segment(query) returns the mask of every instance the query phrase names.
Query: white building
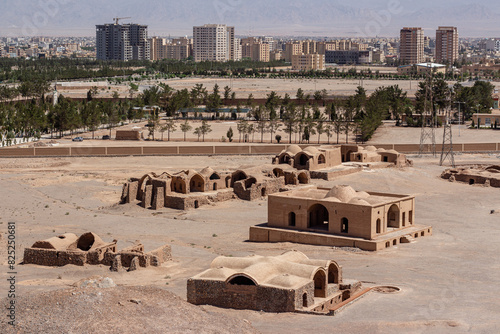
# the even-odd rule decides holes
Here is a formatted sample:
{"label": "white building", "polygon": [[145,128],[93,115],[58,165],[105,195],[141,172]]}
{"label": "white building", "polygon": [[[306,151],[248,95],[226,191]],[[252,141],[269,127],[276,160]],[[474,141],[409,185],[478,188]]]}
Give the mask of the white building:
{"label": "white building", "polygon": [[207,25],[193,27],[193,48],[194,58],[196,62],[205,61],[218,61],[222,62],[235,59],[235,48],[234,27],[230,27],[220,24],[205,24]]}

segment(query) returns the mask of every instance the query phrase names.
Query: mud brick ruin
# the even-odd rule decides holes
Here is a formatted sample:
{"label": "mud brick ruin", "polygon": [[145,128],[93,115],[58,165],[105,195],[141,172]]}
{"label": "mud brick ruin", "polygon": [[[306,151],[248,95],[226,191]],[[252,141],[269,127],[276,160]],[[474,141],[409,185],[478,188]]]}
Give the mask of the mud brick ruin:
{"label": "mud brick ruin", "polygon": [[77,237],[75,234],[69,233],[41,241],[37,241],[29,248],[25,248],[23,264],[33,264],[45,266],[64,266],[69,264],[78,266],[91,265],[102,265],[111,266],[115,271],[122,267],[133,269],[137,269],[139,267],[160,266],[165,262],[171,260],[171,246],[165,245],[148,253],[144,253],[144,246],[139,243],[117,252],[116,248],[117,240],[110,243],[104,242],[98,235],[89,232]]}
{"label": "mud brick ruin", "polygon": [[187,301],[196,305],[211,305],[225,308],[244,309],[271,312],[300,312],[322,314],[328,314],[340,304],[348,300],[354,300],[365,292],[360,282],[342,280],[342,269],[335,261],[323,260],[312,260],[302,253],[297,251],[289,251],[279,256],[273,257],[253,256],[240,258],[218,257],[212,263],[210,269],[189,279],[187,285]]}
{"label": "mud brick ruin", "polygon": [[159,175],[152,173],[145,175],[139,179],[133,178],[124,184],[121,199],[121,204],[140,202],[142,207],[155,210],[165,207],[182,210],[197,208],[203,205],[230,200],[234,198],[251,201],[259,199],[270,194],[289,189],[287,187],[310,183],[309,171],[299,171],[291,167],[279,168],[272,166],[252,167],[243,167],[235,171],[217,172],[208,167],[199,172],[192,170],[183,171],[175,174],[165,173]]}
{"label": "mud brick ruin", "polygon": [[415,196],[368,192],[357,192],[349,186],[336,186],[331,189],[319,188],[299,189],[268,196],[268,223],[250,228],[250,241],[259,242],[291,242],[317,245],[347,247],[355,247],[370,251],[376,251],[403,243],[409,243],[415,239],[432,234],[432,227],[415,225]]}
{"label": "mud brick ruin", "polygon": [[442,173],[441,178],[450,180],[450,182],[461,182],[466,183],[470,185],[475,185],[475,184],[500,188],[500,166],[471,166],[459,168],[449,169]]}
{"label": "mud brick ruin", "polygon": [[316,179],[332,180],[337,177],[362,171],[364,167],[375,168],[398,167],[404,167],[411,166],[412,162],[406,159],[406,155],[397,152],[393,150],[386,151],[385,149],[372,146],[364,147],[356,145],[324,146],[316,147],[310,146],[303,149],[297,145],[292,145],[273,158],[273,164],[282,166],[288,165],[298,170],[309,170],[311,178]]}

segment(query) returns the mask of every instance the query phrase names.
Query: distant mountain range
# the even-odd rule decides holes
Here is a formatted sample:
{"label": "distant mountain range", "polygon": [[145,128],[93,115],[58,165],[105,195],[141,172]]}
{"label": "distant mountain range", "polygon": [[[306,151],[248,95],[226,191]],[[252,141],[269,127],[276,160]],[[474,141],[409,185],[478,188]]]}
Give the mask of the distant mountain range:
{"label": "distant mountain range", "polygon": [[486,0],[479,3],[462,0],[450,0],[438,1],[422,0],[409,4],[405,1],[391,0],[360,0],[344,1],[310,0],[306,1],[288,0],[212,0],[208,1],[190,0],[181,1],[145,0],[141,2],[128,0],[88,0],[84,1],[68,0],[53,0],[49,1],[27,0],[20,1],[8,0],[1,0],[3,9],[0,13],[0,35],[18,36],[28,35],[91,36],[95,34],[95,24],[112,23],[112,18],[117,16],[133,18],[122,22],[133,22],[149,25],[149,35],[175,36],[192,35],[192,25],[201,25],[207,23],[224,23],[235,26],[237,35],[323,36],[327,37],[346,36],[397,36],[402,26],[420,26],[425,28],[428,35],[433,35],[435,29],[441,25],[458,26],[461,36],[474,37],[500,37],[497,20],[500,11],[493,0]]}

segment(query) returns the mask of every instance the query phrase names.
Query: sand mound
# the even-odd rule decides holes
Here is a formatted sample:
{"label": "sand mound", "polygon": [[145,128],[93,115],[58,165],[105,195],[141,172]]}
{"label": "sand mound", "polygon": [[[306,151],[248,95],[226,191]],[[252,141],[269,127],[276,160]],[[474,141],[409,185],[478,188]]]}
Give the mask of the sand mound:
{"label": "sand mound", "polygon": [[247,321],[234,319],[218,314],[210,314],[167,291],[154,287],[123,287],[97,288],[86,285],[89,287],[30,294],[29,296],[19,296],[17,300],[18,307],[16,316],[18,321],[15,331],[5,323],[4,316],[0,321],[1,333],[180,333],[258,333]]}

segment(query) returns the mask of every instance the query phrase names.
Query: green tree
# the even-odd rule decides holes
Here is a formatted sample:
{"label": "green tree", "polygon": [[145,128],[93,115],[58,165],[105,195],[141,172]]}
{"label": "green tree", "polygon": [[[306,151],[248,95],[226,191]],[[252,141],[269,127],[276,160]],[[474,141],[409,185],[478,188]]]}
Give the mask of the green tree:
{"label": "green tree", "polygon": [[181,130],[184,134],[184,141],[186,141],[186,136],[187,132],[189,132],[192,128],[192,126],[188,123],[187,119],[185,122],[180,125]]}
{"label": "green tree", "polygon": [[163,142],[163,132],[167,131],[168,137],[168,139],[166,140],[170,141],[170,135],[171,133],[176,131],[177,129],[176,125],[174,120],[168,120],[165,124],[161,129],[162,135],[162,139],[161,139]]}
{"label": "green tree", "polygon": [[203,136],[203,143],[205,140],[205,135],[211,132],[212,132],[211,125],[208,124],[206,120],[202,121],[202,126],[200,127],[202,136]]}
{"label": "green tree", "polygon": [[231,141],[232,143],[232,137],[233,139],[234,133],[232,127],[230,127],[229,130],[228,130],[226,135],[230,143]]}

